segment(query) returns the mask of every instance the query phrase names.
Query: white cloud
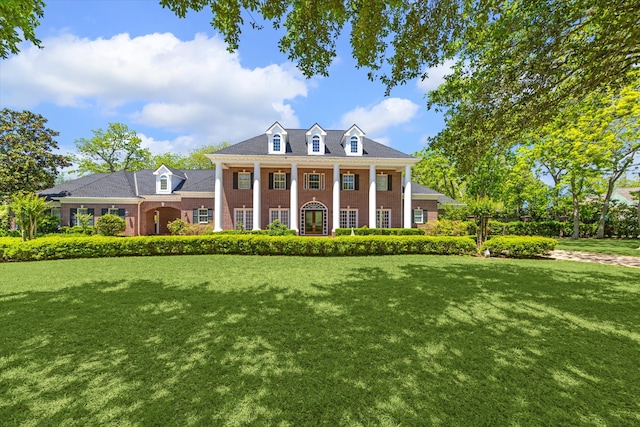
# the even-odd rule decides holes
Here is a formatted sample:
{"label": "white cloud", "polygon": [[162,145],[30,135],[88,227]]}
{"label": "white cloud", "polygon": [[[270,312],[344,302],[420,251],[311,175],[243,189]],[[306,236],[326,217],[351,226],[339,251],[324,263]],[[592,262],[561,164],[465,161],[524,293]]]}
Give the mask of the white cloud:
{"label": "white cloud", "polygon": [[141,140],[141,146],[150,150],[154,154],[159,154],[169,152],[178,152],[183,153],[205,144],[199,144],[195,138],[191,136],[181,136],[171,140],[158,140],[141,133],[137,133],[137,135]]}
{"label": "white cloud", "polygon": [[345,129],[356,123],[368,136],[373,137],[379,142],[384,142],[388,143],[388,139],[382,135],[388,128],[405,123],[411,120],[419,110],[419,106],[413,102],[407,99],[397,98],[388,98],[375,105],[366,107],[358,107],[353,110],[346,113],[341,117],[341,126]]}
{"label": "white cloud", "polygon": [[[130,119],[142,124],[179,133],[186,133],[199,140],[197,145],[252,136],[276,120],[297,125],[298,120],[288,101],[307,94],[308,84],[297,70],[289,65],[272,65],[251,69],[243,68],[237,54],[227,53],[225,45],[220,39],[199,34],[189,41],[182,41],[170,33],[155,33],[133,38],[126,34],[120,34],[108,39],[88,39],[66,34],[44,41],[45,49],[29,48],[3,62],[0,83],[3,103],[20,108],[30,108],[42,103],[75,108],[98,108],[102,114],[128,114]],[[164,145],[178,144],[173,142]]]}
{"label": "white cloud", "polygon": [[437,89],[438,86],[444,82],[446,76],[452,73],[452,68],[455,63],[455,60],[447,60],[442,64],[436,67],[433,67],[426,70],[427,75],[427,79],[417,81],[416,86],[421,90],[425,92]]}

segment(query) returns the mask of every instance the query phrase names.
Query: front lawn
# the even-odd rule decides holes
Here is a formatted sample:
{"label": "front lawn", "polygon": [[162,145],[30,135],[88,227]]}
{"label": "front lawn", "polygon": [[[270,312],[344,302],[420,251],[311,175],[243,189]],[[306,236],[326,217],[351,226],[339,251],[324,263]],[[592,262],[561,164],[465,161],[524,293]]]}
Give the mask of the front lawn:
{"label": "front lawn", "polygon": [[2,425],[281,425],[407,425],[637,425],[640,421],[640,271],[630,268],[546,260],[517,260],[406,255],[402,256],[330,258],[229,256],[189,256],[92,259],[0,264],[0,420]]}
{"label": "front lawn", "polygon": [[617,255],[634,256],[640,257],[640,239],[615,239],[611,238],[603,239],[582,239],[574,240],[573,239],[559,239],[556,249],[560,250],[577,251],[597,253]]}

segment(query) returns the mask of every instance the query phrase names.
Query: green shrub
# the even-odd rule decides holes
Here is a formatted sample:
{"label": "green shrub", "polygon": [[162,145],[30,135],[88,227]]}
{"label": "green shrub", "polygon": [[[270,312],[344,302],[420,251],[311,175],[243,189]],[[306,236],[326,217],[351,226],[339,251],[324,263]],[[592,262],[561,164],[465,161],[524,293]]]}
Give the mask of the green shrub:
{"label": "green shrub", "polygon": [[38,220],[37,225],[37,229],[38,233],[43,234],[48,234],[55,233],[59,232],[60,221],[58,217],[51,215],[42,215]]}
{"label": "green shrub", "polygon": [[484,243],[481,249],[483,253],[486,249],[494,256],[505,256],[515,258],[531,258],[548,255],[555,247],[558,242],[554,239],[545,237],[531,236],[498,236],[492,238]]}
{"label": "green shrub", "polygon": [[178,218],[177,220],[171,221],[167,223],[167,227],[171,234],[174,235],[182,235],[186,234],[185,231],[187,224],[182,220]]}
{"label": "green shrub", "polygon": [[156,236],[117,238],[104,236],[74,237],[50,236],[26,242],[6,238],[0,240],[0,259],[4,261],[24,261],[54,259],[132,256],[211,254],[280,255],[315,256],[351,256],[417,254],[469,255],[477,253],[474,241],[468,237],[430,236],[349,236],[334,238],[311,238],[295,236],[235,235],[216,234],[208,236]]}
{"label": "green shrub", "polygon": [[277,219],[276,219],[267,226],[267,230],[269,235],[274,236],[283,236],[288,234],[289,228],[284,224]]}
{"label": "green shrub", "polygon": [[335,236],[350,236],[352,231],[357,236],[375,236],[373,235],[382,236],[419,236],[424,235],[424,231],[422,229],[414,228],[371,228],[364,227],[360,228],[338,228],[335,232]]}
{"label": "green shrub", "polygon": [[452,220],[444,219],[439,219],[439,220],[427,222],[422,227],[427,235],[438,235],[457,236],[475,234],[475,222],[471,221]]}
{"label": "green shrub", "polygon": [[96,223],[96,229],[99,234],[106,236],[115,236],[120,234],[124,232],[126,228],[126,221],[122,218],[116,215],[106,214],[99,217]]}
{"label": "green shrub", "polygon": [[79,226],[73,226],[71,227],[67,226],[63,226],[61,227],[60,228],[60,232],[66,234],[72,234],[91,235],[95,234],[96,231],[94,226],[89,226],[85,227]]}

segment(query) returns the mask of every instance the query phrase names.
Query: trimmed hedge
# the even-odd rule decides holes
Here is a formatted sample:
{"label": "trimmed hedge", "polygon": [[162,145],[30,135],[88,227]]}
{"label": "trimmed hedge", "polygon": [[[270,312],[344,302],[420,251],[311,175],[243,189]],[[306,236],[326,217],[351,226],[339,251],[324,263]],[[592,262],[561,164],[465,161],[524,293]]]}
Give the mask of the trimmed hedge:
{"label": "trimmed hedge", "polygon": [[531,258],[549,255],[550,252],[556,248],[557,240],[551,238],[534,236],[496,236],[485,242],[482,247],[481,251],[489,250],[493,256],[505,256],[513,258]]}
{"label": "trimmed hedge", "polygon": [[372,235],[381,236],[424,236],[424,230],[416,228],[362,228],[338,228],[335,232],[335,236],[351,236],[352,229],[356,236],[374,236]]}
{"label": "trimmed hedge", "polygon": [[103,236],[83,237],[46,237],[20,243],[17,239],[0,239],[0,261],[25,261],[58,259],[133,256],[213,254],[276,255],[321,256],[349,256],[419,254],[472,255],[476,254],[476,244],[470,237],[426,236],[364,236],[328,238],[313,238],[292,236],[230,235],[211,235],[207,236],[158,236],[136,237],[107,237]]}

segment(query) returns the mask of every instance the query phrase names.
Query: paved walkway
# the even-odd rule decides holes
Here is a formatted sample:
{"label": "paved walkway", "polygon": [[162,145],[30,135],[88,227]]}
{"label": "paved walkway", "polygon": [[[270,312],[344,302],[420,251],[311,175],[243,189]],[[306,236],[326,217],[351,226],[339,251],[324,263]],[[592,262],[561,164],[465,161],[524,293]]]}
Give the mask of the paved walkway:
{"label": "paved walkway", "polygon": [[550,253],[550,258],[560,260],[567,260],[608,264],[631,267],[640,268],[640,257],[616,255],[583,252],[575,251],[555,250]]}

